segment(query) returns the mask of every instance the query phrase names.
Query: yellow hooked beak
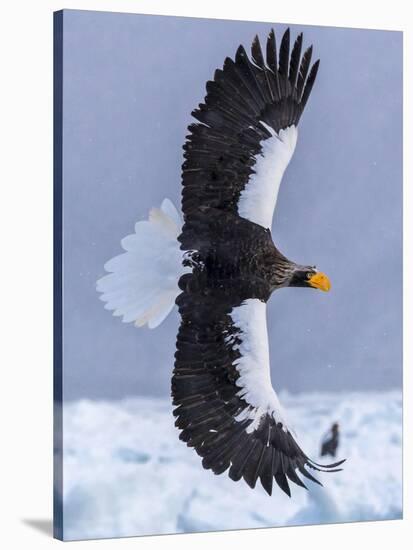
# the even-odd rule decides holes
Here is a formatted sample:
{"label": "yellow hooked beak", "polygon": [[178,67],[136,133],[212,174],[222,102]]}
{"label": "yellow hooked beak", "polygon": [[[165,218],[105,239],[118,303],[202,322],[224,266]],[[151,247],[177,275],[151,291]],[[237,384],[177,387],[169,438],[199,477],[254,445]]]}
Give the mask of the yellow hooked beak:
{"label": "yellow hooked beak", "polygon": [[321,290],[325,292],[327,292],[331,289],[331,284],[329,279],[326,274],[325,274],[321,272],[316,272],[309,280],[309,285],[313,287]]}

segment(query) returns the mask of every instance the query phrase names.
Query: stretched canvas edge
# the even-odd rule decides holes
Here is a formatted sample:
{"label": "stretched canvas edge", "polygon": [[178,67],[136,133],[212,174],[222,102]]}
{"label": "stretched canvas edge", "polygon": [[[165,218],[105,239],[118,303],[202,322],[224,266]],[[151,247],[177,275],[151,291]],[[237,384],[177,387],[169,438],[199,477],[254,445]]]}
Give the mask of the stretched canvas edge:
{"label": "stretched canvas edge", "polygon": [[63,390],[62,367],[62,346],[63,342],[62,325],[62,225],[62,191],[63,145],[62,141],[63,123],[63,11],[53,12],[53,294],[53,343],[53,450],[53,537],[63,541],[63,419],[62,396]]}

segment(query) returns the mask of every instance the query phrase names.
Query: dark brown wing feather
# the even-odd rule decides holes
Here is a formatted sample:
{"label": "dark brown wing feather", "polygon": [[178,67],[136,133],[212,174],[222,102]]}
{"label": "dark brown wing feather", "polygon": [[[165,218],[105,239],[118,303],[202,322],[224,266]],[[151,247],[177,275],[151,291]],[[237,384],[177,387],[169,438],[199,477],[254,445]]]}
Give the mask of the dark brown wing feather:
{"label": "dark brown wing feather", "polygon": [[235,364],[240,355],[237,344],[243,335],[237,333],[230,315],[232,308],[237,306],[235,296],[217,300],[200,289],[198,285],[191,282],[192,275],[182,277],[181,286],[184,290],[176,300],[182,320],[177,339],[177,349],[172,381],[172,392],[176,425],[181,430],[180,437],[189,447],[193,447],[201,458],[203,467],[212,470],[216,475],[227,471],[230,478],[236,481],[243,479],[253,489],[259,479],[266,492],[271,495],[274,481],[290,497],[289,480],[301,487],[305,487],[298,473],[318,483],[320,482],[308,472],[308,468],[328,470],[328,466],[318,468],[299,447],[291,433],[287,431],[268,414],[262,416],[259,426],[250,433],[246,431],[252,419],[236,420],[237,416],[249,406],[248,402],[237,395],[240,388],[235,384],[239,375]]}
{"label": "dark brown wing feather", "polygon": [[207,206],[236,213],[239,197],[254,170],[255,159],[262,149],[262,143],[272,135],[261,121],[277,132],[291,125],[297,125],[309,96],[317,73],[318,61],[314,64],[307,79],[311,56],[311,49],[306,51],[301,60],[302,37],[301,33],[295,42],[290,57],[290,32],[288,28],[282,39],[278,57],[274,30],[268,35],[265,60],[258,37],[253,40],[251,51],[251,61],[242,45],[238,48],[234,60],[227,58],[222,69],[215,72],[214,79],[207,82],[205,99],[192,114],[199,122],[189,125],[189,132],[184,148],[184,162],[182,168],[182,209],[184,216],[201,206]]}

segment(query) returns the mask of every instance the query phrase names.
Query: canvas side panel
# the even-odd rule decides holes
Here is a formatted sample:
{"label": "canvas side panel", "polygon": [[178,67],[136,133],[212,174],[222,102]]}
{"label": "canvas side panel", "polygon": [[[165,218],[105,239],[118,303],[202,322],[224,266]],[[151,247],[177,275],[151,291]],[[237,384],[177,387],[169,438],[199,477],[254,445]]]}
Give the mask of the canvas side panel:
{"label": "canvas side panel", "polygon": [[54,393],[53,398],[54,403],[53,420],[54,453],[53,492],[53,527],[54,537],[63,540],[63,451],[62,371],[62,240],[62,137],[63,129],[62,125],[63,119],[62,115],[63,103],[63,11],[54,12],[53,28],[54,36],[53,67],[54,73],[53,81],[54,87],[53,103],[54,119],[54,165],[53,169],[54,247],[54,348],[53,356],[54,368],[53,389]]}

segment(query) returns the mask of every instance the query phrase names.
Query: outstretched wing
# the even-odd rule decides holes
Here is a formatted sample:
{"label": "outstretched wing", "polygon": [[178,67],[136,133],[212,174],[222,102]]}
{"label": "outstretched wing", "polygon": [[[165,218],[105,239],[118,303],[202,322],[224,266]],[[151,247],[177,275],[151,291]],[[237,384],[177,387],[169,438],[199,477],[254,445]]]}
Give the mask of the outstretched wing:
{"label": "outstretched wing", "polygon": [[[288,480],[305,487],[298,474],[320,483],[308,472],[307,468],[322,469],[305,455],[294,439],[277,396],[271,384],[266,319],[266,304],[258,299],[251,299],[238,303],[217,299],[203,292],[191,291],[189,287],[176,298],[182,320],[178,334],[175,366],[172,381],[172,392],[177,427],[181,429],[180,439],[184,441],[201,456],[204,468],[210,469],[217,475],[229,470],[229,477],[236,481],[242,478],[253,488],[259,478],[264,489],[271,495],[274,480],[283,491],[290,495]],[[183,275],[180,284],[183,289],[192,275]],[[329,471],[339,466],[340,462],[322,468]]]}
{"label": "outstretched wing", "polygon": [[187,140],[184,146],[182,209],[184,216],[202,205],[217,208],[235,213],[266,228],[270,228],[281,179],[294,151],[297,138],[297,126],[313,86],[319,65],[317,60],[311,68],[312,45],[301,55],[303,38],[301,33],[297,38],[290,54],[290,32],[288,28],[284,35],[278,53],[274,31],[268,36],[265,59],[257,36],[252,45],[252,61],[248,57],[243,47],[239,46],[234,60],[226,58],[223,69],[215,71],[214,80],[206,83],[207,94],[203,102],[192,114],[199,122],[190,125]]}

